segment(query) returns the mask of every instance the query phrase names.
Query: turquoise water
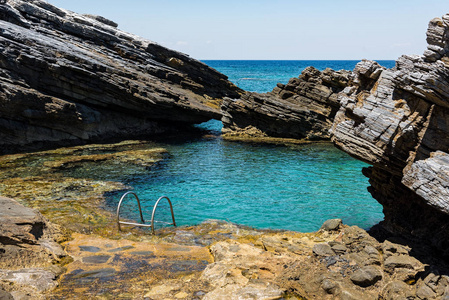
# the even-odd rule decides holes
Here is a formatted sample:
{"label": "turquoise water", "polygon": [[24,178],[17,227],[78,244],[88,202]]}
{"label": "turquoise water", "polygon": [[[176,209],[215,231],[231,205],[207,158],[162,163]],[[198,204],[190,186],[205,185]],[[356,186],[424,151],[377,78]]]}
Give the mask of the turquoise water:
{"label": "turquoise water", "polygon": [[[382,208],[367,191],[368,181],[361,173],[361,168],[367,165],[334,148],[331,144],[318,144],[294,146],[280,146],[230,142],[222,140],[220,136],[221,123],[217,121],[210,121],[199,126],[207,131],[204,138],[187,138],[162,142],[156,145],[167,149],[170,154],[168,158],[146,172],[124,180],[142,199],[144,213],[149,219],[155,201],[159,196],[166,195],[173,201],[176,220],[179,225],[194,225],[208,219],[220,219],[258,228],[285,229],[305,232],[318,230],[324,221],[331,218],[341,218],[346,224],[369,228],[383,219]],[[304,68],[312,62],[282,61],[205,61],[210,65],[228,76],[232,80],[248,90],[263,92],[271,90],[277,82],[287,82],[289,78],[300,75],[300,68]],[[357,61],[318,61],[313,65],[321,70],[327,67],[352,69]],[[166,202],[162,202],[161,208],[157,212],[156,220],[169,221],[169,209]],[[124,207],[123,211],[128,217],[138,220],[135,210]],[[116,207],[120,195],[116,194],[109,198],[111,207]],[[237,78],[253,78],[239,82]],[[386,66],[390,67],[395,63],[387,62]]]}
{"label": "turquoise water", "polygon": [[[229,80],[244,90],[261,93],[270,91],[275,87],[277,83],[287,83],[290,78],[299,76],[304,69],[309,66],[313,66],[321,71],[326,68],[330,68],[336,70],[353,70],[359,60],[339,60],[333,61],[311,60],[282,61],[276,60],[254,60],[250,61],[232,60],[207,60],[202,61],[229,77]],[[379,60],[378,63],[387,68],[391,68],[395,66],[395,61],[391,60]]]}
{"label": "turquoise water", "polygon": [[[179,225],[191,225],[198,224],[207,219],[219,219],[259,228],[286,229],[305,232],[318,230],[323,221],[332,218],[341,218],[347,224],[369,228],[383,219],[382,208],[367,192],[368,181],[361,173],[361,169],[365,164],[352,158],[328,144],[303,145],[290,147],[229,142],[222,140],[215,130],[214,135],[204,138],[158,144],[169,151],[170,157],[153,168],[147,173],[129,179],[126,183],[131,186],[143,201],[144,214],[149,218],[155,201],[159,196],[166,195],[173,201],[176,220]],[[157,212],[156,220],[169,221],[169,207],[163,201],[161,207]],[[202,127],[218,129],[222,124],[217,121],[210,121]],[[128,210],[128,216],[137,219],[137,215]],[[115,195],[115,206],[119,195]]]}

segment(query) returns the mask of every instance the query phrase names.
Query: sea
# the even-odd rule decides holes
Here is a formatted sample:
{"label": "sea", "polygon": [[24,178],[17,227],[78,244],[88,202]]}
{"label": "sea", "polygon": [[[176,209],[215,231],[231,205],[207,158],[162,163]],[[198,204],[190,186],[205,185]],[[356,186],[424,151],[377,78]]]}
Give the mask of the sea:
{"label": "sea", "polygon": [[[228,79],[239,87],[247,91],[264,93],[270,91],[275,87],[277,83],[287,83],[290,78],[299,76],[302,71],[310,65],[321,71],[327,68],[335,70],[353,70],[356,65],[361,60],[204,60],[203,62],[222,73],[228,76]],[[387,68],[391,68],[395,66],[395,60],[377,60],[379,64]]]}
{"label": "sea", "polygon": [[[141,198],[144,217],[150,219],[154,203],[161,196],[169,197],[172,203],[177,225],[195,225],[210,219],[218,219],[262,229],[279,229],[306,232],[317,231],[325,220],[339,218],[346,224],[359,226],[368,229],[383,219],[382,206],[367,192],[368,180],[362,174],[362,168],[368,165],[351,157],[328,143],[284,146],[225,141],[220,137],[221,121],[213,120],[196,126],[205,133],[200,137],[173,139],[158,142],[156,146],[168,149],[169,157],[139,176],[132,176],[123,180]],[[279,83],[287,83],[290,78],[298,76],[308,65],[323,70],[327,68],[352,70],[359,61],[273,61],[205,60],[206,64],[228,76],[229,80],[244,90],[258,92],[269,92]],[[128,199],[123,208],[124,217],[139,220],[133,199]],[[156,220],[169,222],[170,218],[169,207],[163,200],[156,213]],[[107,198],[110,207],[115,209],[121,194],[116,193]],[[394,67],[394,61],[377,61],[388,68]]]}

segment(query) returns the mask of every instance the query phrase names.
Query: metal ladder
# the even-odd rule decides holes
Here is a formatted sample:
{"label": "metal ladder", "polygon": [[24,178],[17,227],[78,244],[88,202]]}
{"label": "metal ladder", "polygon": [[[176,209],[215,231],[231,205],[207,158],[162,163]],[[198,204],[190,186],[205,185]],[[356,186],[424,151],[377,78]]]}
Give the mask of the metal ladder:
{"label": "metal ladder", "polygon": [[[151,220],[151,224],[145,224],[144,218],[143,217],[141,208],[140,201],[136,193],[135,193],[131,191],[124,193],[118,204],[117,211],[117,220],[118,230],[121,231],[121,227],[120,224],[126,225],[130,225],[144,227],[151,227],[153,236],[155,234],[154,223],[162,223],[164,224],[176,226],[176,224],[174,216],[172,204],[169,198],[165,196],[161,196],[156,202],[153,208]],[[122,202],[125,198],[125,197],[130,194],[134,195],[137,201],[139,210],[140,216],[142,223],[138,223],[130,222],[120,221],[120,210]],[[167,199],[170,206],[170,207],[173,223],[164,222],[160,221],[155,221],[154,218],[157,206],[162,199]]]}

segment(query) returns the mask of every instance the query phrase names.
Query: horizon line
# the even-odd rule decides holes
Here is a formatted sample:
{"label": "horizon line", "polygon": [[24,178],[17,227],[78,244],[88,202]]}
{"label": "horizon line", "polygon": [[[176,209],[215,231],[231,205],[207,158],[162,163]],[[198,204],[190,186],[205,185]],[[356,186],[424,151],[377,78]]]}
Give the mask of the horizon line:
{"label": "horizon line", "polygon": [[[217,59],[213,58],[215,59],[199,59],[197,60],[204,61],[206,60],[211,61],[361,61],[364,59]],[[395,61],[398,59],[367,59],[365,60],[380,61]]]}

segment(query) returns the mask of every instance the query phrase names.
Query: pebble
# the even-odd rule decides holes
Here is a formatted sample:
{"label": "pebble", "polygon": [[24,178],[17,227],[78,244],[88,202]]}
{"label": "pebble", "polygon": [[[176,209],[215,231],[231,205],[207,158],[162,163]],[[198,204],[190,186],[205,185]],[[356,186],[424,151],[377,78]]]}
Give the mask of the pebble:
{"label": "pebble", "polygon": [[186,298],[188,295],[188,294],[184,292],[180,292],[176,294],[175,293],[175,298],[180,299]]}

